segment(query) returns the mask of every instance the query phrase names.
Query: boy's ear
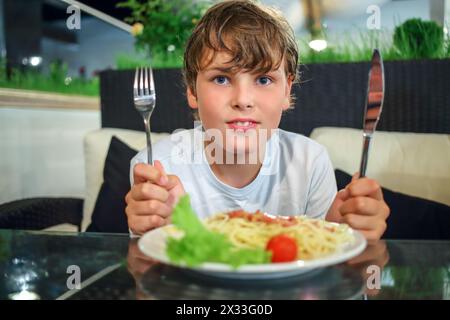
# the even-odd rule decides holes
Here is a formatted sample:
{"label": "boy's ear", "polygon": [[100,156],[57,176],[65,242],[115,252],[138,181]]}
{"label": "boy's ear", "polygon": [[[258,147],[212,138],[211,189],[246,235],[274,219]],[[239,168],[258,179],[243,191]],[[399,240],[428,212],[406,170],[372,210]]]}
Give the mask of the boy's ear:
{"label": "boy's ear", "polygon": [[290,108],[291,102],[291,92],[293,81],[293,76],[291,75],[290,74],[287,78],[286,86],[285,91],[285,102],[283,105],[283,111],[285,111]]}
{"label": "boy's ear", "polygon": [[188,86],[187,91],[187,97],[189,106],[193,109],[197,109],[198,107],[197,99],[196,97],[190,88]]}

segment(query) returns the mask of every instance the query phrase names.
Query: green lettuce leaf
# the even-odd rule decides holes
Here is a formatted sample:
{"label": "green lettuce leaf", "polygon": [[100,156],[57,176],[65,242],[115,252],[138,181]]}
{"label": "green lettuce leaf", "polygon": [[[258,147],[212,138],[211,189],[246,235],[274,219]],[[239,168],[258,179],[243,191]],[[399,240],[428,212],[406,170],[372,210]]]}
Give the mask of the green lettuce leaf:
{"label": "green lettuce leaf", "polygon": [[236,268],[244,264],[257,264],[270,262],[270,253],[261,249],[239,249],[233,246],[226,236],[222,234],[210,231],[203,225],[191,207],[189,195],[182,196],[172,213],[172,222],[176,227],[184,232],[184,236],[181,239],[169,238],[167,245],[167,254],[170,260],[174,262],[193,266],[206,262],[216,262],[228,264]]}

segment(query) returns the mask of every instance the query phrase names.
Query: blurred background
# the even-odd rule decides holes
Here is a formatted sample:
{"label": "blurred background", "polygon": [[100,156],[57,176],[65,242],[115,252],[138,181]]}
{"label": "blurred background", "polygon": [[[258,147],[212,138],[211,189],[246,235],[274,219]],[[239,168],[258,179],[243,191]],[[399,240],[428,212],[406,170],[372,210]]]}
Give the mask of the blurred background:
{"label": "blurred background", "polygon": [[[132,69],[139,65],[151,65],[158,68],[179,68],[185,39],[205,9],[215,1],[159,0],[140,1],[84,0],[80,2],[56,0],[0,0],[0,203],[36,196],[58,196],[85,197],[85,179],[83,149],[83,138],[87,132],[100,128],[101,122],[100,106],[99,71]],[[385,60],[436,58],[448,58],[450,50],[448,44],[448,25],[450,17],[450,0],[285,0],[260,2],[278,7],[287,18],[298,37],[302,64],[368,61],[373,46],[382,47]],[[410,49],[401,37],[400,26],[416,31],[430,43],[423,51]],[[408,26],[403,26],[408,19],[416,23]],[[440,40],[435,44],[433,36],[436,32]]]}

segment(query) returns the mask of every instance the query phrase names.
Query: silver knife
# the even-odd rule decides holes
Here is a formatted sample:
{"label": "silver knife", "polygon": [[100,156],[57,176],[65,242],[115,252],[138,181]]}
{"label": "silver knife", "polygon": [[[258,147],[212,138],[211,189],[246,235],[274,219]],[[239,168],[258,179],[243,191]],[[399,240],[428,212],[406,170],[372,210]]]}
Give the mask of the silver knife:
{"label": "silver knife", "polygon": [[367,94],[365,107],[363,127],[363,148],[360,169],[360,176],[361,178],[365,176],[368,160],[368,156],[371,139],[376,129],[382,110],[384,98],[384,69],[382,57],[378,49],[374,49],[372,57],[370,70],[369,70]]}

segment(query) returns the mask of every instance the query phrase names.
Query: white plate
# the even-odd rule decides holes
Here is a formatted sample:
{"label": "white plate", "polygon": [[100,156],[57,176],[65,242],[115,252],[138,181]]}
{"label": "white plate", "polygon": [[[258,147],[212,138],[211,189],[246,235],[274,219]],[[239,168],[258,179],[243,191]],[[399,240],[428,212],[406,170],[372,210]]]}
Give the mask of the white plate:
{"label": "white plate", "polygon": [[138,244],[140,250],[146,255],[154,259],[170,265],[205,274],[218,277],[241,279],[273,279],[287,277],[297,275],[344,262],[360,254],[365,248],[367,244],[366,240],[362,234],[349,228],[349,232],[354,236],[354,241],[344,245],[334,253],[321,258],[310,260],[298,260],[294,262],[284,263],[253,264],[243,265],[234,270],[230,265],[219,263],[206,263],[193,267],[178,264],[171,262],[166,254],[166,240],[170,235],[164,230],[172,226],[168,226],[157,229],[148,232],[139,239]]}

